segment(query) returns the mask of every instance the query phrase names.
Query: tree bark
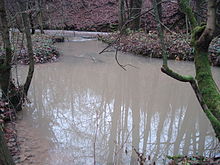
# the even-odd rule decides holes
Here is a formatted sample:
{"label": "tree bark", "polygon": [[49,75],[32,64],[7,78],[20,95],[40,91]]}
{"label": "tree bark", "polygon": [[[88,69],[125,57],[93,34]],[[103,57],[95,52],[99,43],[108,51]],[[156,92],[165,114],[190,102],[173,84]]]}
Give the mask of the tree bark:
{"label": "tree bark", "polygon": [[191,7],[190,6],[190,0],[178,0],[179,6],[180,6],[180,10],[187,16],[191,24],[192,28],[195,28],[196,27],[198,23],[197,22],[194,14]]}
{"label": "tree bark", "polygon": [[32,30],[31,34],[35,34],[35,32],[34,21],[31,13],[30,12],[29,17],[31,29]]}
{"label": "tree bark", "polygon": [[141,19],[140,21],[141,16],[140,18],[142,6],[142,0],[131,0],[130,3],[130,10],[131,8],[130,15],[130,19],[135,19],[132,21],[131,22],[129,27],[132,29],[130,30],[138,30],[140,27]]}
{"label": "tree bark", "polygon": [[39,11],[38,20],[41,34],[44,34],[43,20],[43,16],[42,5],[42,0],[37,0],[37,6]]}
{"label": "tree bark", "polygon": [[11,79],[11,70],[12,52],[9,33],[8,23],[6,15],[5,5],[4,0],[0,0],[0,8],[1,26],[1,32],[3,40],[5,51],[5,56],[0,64],[0,84],[2,91],[2,99],[8,101],[11,107],[17,110],[20,110],[21,108],[21,104],[20,102],[21,98],[18,90],[15,91],[15,86]]}
{"label": "tree bark", "polygon": [[198,84],[198,88],[204,101],[207,106],[205,112],[211,123],[213,127],[217,137],[220,141],[220,97],[219,90],[212,76],[211,69],[208,57],[208,50],[206,51],[200,49],[196,47],[195,56],[195,63],[196,75],[196,79]]}
{"label": "tree bark", "polygon": [[29,56],[29,62],[30,60],[28,73],[24,86],[24,92],[27,97],[27,94],[31,83],[34,72],[34,64],[33,49],[32,42],[29,25],[28,17],[26,13],[22,13],[22,17],[24,25],[24,30],[26,35],[27,45],[28,52]]}
{"label": "tree bark", "polygon": [[27,46],[29,58],[29,68],[27,77],[23,87],[23,91],[25,95],[26,96],[27,96],[30,85],[33,77],[34,71],[34,56],[33,51],[32,40],[30,30],[30,26],[27,13],[23,11],[27,10],[26,9],[24,5],[23,7],[24,4],[20,1],[18,3],[19,8],[20,7],[22,14],[22,18],[23,22],[24,30],[26,36]]}
{"label": "tree bark", "polygon": [[211,115],[209,118],[212,124],[218,138],[220,139],[220,95],[219,90],[213,78],[209,61],[208,56],[208,49],[209,45],[214,37],[216,36],[216,26],[217,20],[216,18],[217,0],[209,0],[208,3],[207,25],[205,26],[196,27],[194,30],[192,39],[192,43],[195,49],[195,60],[196,78],[200,92],[209,110],[209,115]]}
{"label": "tree bark", "polygon": [[122,30],[122,28],[125,22],[125,1],[123,0],[119,0],[119,30]]}
{"label": "tree bark", "polygon": [[157,8],[160,21],[162,22],[162,0],[156,0],[157,4]]}
{"label": "tree bark", "polygon": [[4,45],[5,51],[5,56],[3,60],[3,63],[0,64],[0,83],[3,93],[3,98],[6,99],[8,98],[9,89],[11,77],[11,70],[12,52],[10,40],[8,24],[5,7],[5,3],[4,0],[0,0],[0,15],[1,23],[0,27],[2,32],[2,37]]}

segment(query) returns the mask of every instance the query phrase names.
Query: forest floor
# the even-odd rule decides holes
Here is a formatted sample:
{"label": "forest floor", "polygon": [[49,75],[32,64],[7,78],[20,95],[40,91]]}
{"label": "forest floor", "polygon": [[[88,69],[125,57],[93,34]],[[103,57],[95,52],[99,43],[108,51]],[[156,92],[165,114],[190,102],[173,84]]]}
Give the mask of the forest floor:
{"label": "forest floor", "polygon": [[[41,64],[44,63],[53,62],[57,60],[59,56],[59,52],[56,49],[54,45],[55,39],[54,37],[48,35],[36,34],[34,35],[32,35],[33,48],[34,58],[36,64],[41,63]],[[29,64],[29,60],[28,51],[25,43],[21,40],[18,44],[18,45],[15,49],[15,57],[17,57],[17,60],[19,64]]]}
{"label": "forest floor", "polygon": [[[34,34],[36,35],[32,35],[32,41],[33,47],[34,59],[36,64],[41,63],[41,64],[44,63],[53,62],[57,60],[59,56],[59,54],[55,47],[53,43],[55,42],[55,38],[52,36],[41,34]],[[26,65],[29,64],[29,60],[28,51],[26,45],[26,41],[21,33],[17,33],[17,32],[11,35],[13,36],[12,41],[13,59],[13,64],[22,64]],[[0,58],[3,57],[4,57],[4,51],[2,48],[0,51]]]}
{"label": "forest floor", "polygon": [[[147,33],[143,32],[128,32],[128,34],[126,35],[122,35],[118,33],[113,33],[107,36],[100,36],[99,39],[121,51],[126,52],[130,52],[136,54],[150,57],[155,58],[162,58],[162,52],[160,44],[160,40],[157,35],[156,32],[151,32]],[[166,48],[167,46],[168,59],[176,60],[181,61],[193,61],[194,59],[193,53],[194,51],[190,46],[190,38],[187,38],[187,35],[183,34],[172,33],[167,33],[165,36]],[[220,38],[213,40],[213,41],[209,49],[210,55],[210,61],[213,66],[220,66]]]}

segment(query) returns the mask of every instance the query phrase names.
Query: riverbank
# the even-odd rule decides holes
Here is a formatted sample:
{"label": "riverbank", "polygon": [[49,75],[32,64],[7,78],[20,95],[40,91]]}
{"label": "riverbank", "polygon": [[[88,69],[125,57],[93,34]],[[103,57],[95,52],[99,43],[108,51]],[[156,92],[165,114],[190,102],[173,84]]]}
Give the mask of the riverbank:
{"label": "riverbank", "polygon": [[4,102],[0,100],[0,129],[2,128],[4,133],[5,139],[10,152],[15,162],[19,161],[19,157],[20,153],[19,148],[19,143],[17,139],[16,121],[16,113],[14,110],[14,109],[9,108],[9,106],[8,102]]}
{"label": "riverbank", "polygon": [[[111,45],[119,50],[124,52],[128,52],[136,54],[154,58],[162,58],[162,52],[160,44],[160,40],[156,32],[151,32],[147,33],[143,32],[131,32],[127,34],[129,35],[121,35],[118,33],[113,33],[109,35],[101,36],[98,38],[102,41],[106,43]],[[166,47],[167,47],[168,59],[182,61],[193,61],[194,59],[193,53],[194,51],[190,46],[190,39],[188,39],[186,35],[173,33],[173,34],[168,33],[165,35]],[[220,52],[220,39],[215,39],[212,43],[209,50],[210,52],[210,63],[214,66],[220,66],[220,56],[219,58]]]}
{"label": "riverbank", "polygon": [[[22,147],[21,147],[24,142],[20,139],[18,139],[18,133],[17,129],[21,130],[20,125],[20,123],[18,127],[17,120],[17,114],[16,110],[11,107],[7,101],[0,100],[0,123],[1,127],[3,130],[6,141],[7,144],[11,154],[16,164],[20,162],[22,163],[24,160],[24,156],[26,161],[26,158],[27,160],[29,156],[26,157],[23,153]],[[57,61],[60,55],[55,46],[54,45],[55,42],[63,42],[63,37],[42,34],[36,33],[38,34],[32,35],[33,51],[35,64],[39,64],[55,62]],[[13,56],[14,54],[12,64],[15,65],[19,64],[22,65],[28,65],[29,63],[29,58],[28,51],[26,46],[26,42],[23,35],[21,33],[15,32],[11,34],[11,37]],[[0,51],[0,58],[4,58],[4,51],[2,48]],[[26,137],[22,137],[23,139]]]}
{"label": "riverbank", "polygon": [[[37,33],[33,35],[32,36],[32,41],[34,57],[35,64],[39,64],[51,62],[56,62],[59,57],[59,53],[56,49],[54,45],[56,37],[49,35],[41,34]],[[26,43],[26,41],[24,37],[21,33],[17,32],[12,32],[11,35],[11,42],[13,54],[13,65],[15,65],[20,64],[25,65],[29,64],[29,57],[27,48]],[[0,52],[0,59],[3,58],[4,58],[4,49],[1,49]]]}
{"label": "riverbank", "polygon": [[[54,42],[58,41],[54,37],[49,35],[35,34],[36,35],[32,35],[33,48],[34,58],[35,63],[38,64],[46,63],[51,62],[56,62],[59,57],[59,53],[56,49],[54,45]],[[27,49],[26,44],[22,42],[22,37],[15,49],[15,56],[18,58],[13,60],[18,60],[13,63],[26,64],[24,65],[29,64],[29,58]]]}

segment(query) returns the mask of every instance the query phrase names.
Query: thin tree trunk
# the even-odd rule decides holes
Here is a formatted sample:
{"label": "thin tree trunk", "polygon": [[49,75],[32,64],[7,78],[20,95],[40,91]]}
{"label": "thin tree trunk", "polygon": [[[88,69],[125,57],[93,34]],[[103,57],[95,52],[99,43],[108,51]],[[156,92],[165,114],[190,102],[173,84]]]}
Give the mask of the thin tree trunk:
{"label": "thin tree trunk", "polygon": [[20,2],[19,0],[18,5],[20,8],[22,12],[22,20],[23,20],[24,30],[26,36],[27,46],[29,58],[29,68],[28,73],[23,89],[25,91],[23,91],[26,96],[27,96],[30,85],[33,77],[34,71],[34,62],[33,49],[31,36],[29,23],[28,16],[26,12],[23,12],[24,11],[26,10],[25,5],[24,7],[21,1]]}
{"label": "thin tree trunk", "polygon": [[124,24],[125,20],[125,4],[124,0],[119,0],[119,28],[121,31]]}
{"label": "thin tree trunk", "polygon": [[130,23],[130,28],[133,30],[138,30],[140,27],[141,20],[140,19],[141,12],[142,6],[142,0],[131,0],[130,3],[130,11],[131,9],[130,15],[130,19],[136,18]]}
{"label": "thin tree trunk", "polygon": [[41,34],[44,34],[43,22],[43,18],[42,5],[42,0],[37,0],[37,3],[39,11],[38,20],[40,28],[40,30]]}
{"label": "thin tree trunk", "polygon": [[31,14],[29,14],[30,25],[32,30],[32,32],[30,33],[35,34],[35,31],[34,22],[33,18]]}
{"label": "thin tree trunk", "polygon": [[198,23],[197,22],[191,7],[190,6],[190,0],[178,0],[179,6],[180,6],[180,10],[187,16],[191,24],[192,28],[196,27]]}
{"label": "thin tree trunk", "polygon": [[33,49],[31,36],[29,28],[29,24],[28,17],[26,13],[23,13],[22,16],[23,21],[24,25],[25,33],[26,34],[27,46],[29,57],[30,62],[29,64],[29,68],[28,75],[25,82],[24,87],[24,91],[25,95],[27,95],[31,82],[33,76],[34,70],[34,64]]}
{"label": "thin tree trunk", "polygon": [[160,21],[162,22],[162,0],[156,0],[157,4],[157,7]]}

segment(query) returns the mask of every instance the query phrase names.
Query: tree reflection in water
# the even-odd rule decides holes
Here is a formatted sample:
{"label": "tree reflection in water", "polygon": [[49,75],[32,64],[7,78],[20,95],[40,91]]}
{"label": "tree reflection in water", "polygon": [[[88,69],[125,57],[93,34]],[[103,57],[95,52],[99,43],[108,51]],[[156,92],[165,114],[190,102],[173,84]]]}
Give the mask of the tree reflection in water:
{"label": "tree reflection in water", "polygon": [[[140,69],[130,68],[125,72],[115,64],[114,60],[109,54],[104,56],[97,55],[97,52],[104,46],[96,41],[88,41],[90,42],[70,43],[66,43],[58,45],[64,54],[64,58],[60,62],[53,64],[40,65],[36,67],[36,71],[29,96],[32,102],[29,106],[26,114],[35,127],[39,128],[44,136],[53,144],[50,151],[51,159],[49,157],[50,164],[66,164],[70,163],[81,164],[94,164],[94,159],[97,164],[136,164],[137,156],[132,147],[145,155],[151,155],[152,161],[161,160],[167,155],[180,154],[202,154],[207,155],[213,152],[213,149],[217,143],[212,129],[208,121],[204,115],[191,89],[187,84],[183,84],[171,79],[160,72],[160,65],[159,61],[146,59],[139,57],[135,57],[128,55],[119,57],[122,63],[131,63]],[[181,72],[188,73],[193,71],[191,63],[180,63],[172,62],[171,64]],[[90,59],[91,56],[95,58],[97,63]]]}

